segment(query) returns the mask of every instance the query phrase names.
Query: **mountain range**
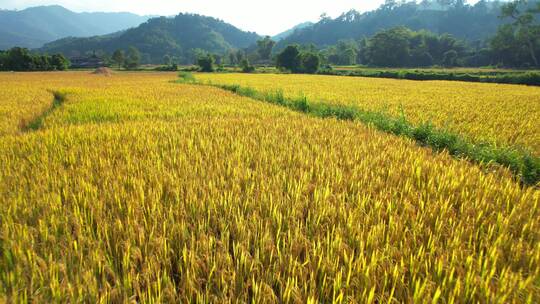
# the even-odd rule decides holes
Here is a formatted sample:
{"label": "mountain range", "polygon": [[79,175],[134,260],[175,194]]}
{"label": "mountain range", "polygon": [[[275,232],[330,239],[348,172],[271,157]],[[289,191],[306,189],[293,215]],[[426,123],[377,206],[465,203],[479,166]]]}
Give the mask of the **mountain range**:
{"label": "mountain range", "polygon": [[[200,15],[182,13],[174,17],[162,17],[140,16],[128,13],[74,13],[60,6],[43,6],[17,11],[0,11],[0,49],[5,49],[15,46],[38,48],[39,52],[55,53],[60,52],[70,57],[91,53],[111,53],[118,49],[126,49],[131,45],[141,50],[143,62],[162,62],[164,55],[176,57],[178,62],[191,62],[195,53],[202,51],[220,54],[224,54],[233,49],[254,48],[257,40],[261,38],[258,34],[241,30],[219,19]],[[504,2],[493,0],[482,0],[473,5],[460,1],[425,0],[419,3],[413,1],[407,2],[387,1],[376,10],[363,13],[352,10],[333,19],[323,15],[317,23],[306,22],[273,37],[277,44],[273,51],[278,51],[290,44],[312,44],[320,48],[335,44],[342,40],[358,40],[371,36],[381,30],[399,26],[405,26],[413,30],[425,30],[439,34],[447,33],[478,46],[494,35],[500,25],[507,21],[499,18],[501,6]]]}
{"label": "mountain range", "polygon": [[172,17],[165,17],[153,18],[135,28],[103,36],[97,36],[85,38],[64,38],[44,45],[41,51],[51,53],[63,53],[69,57],[81,55],[90,52],[98,51],[110,54],[118,49],[125,49],[130,46],[136,47],[143,55],[143,62],[161,62],[165,55],[174,56],[181,62],[189,62],[198,50],[214,53],[223,54],[231,49],[246,48],[256,43],[261,37],[257,33],[243,31],[218,19],[194,14],[182,14]]}
{"label": "mountain range", "polygon": [[286,38],[298,30],[312,26],[315,23],[307,21],[309,22],[304,22],[297,25],[287,30],[276,35],[271,37],[273,41],[279,41]]}
{"label": "mountain range", "polygon": [[75,37],[84,37],[108,34],[133,27],[135,27],[151,18],[153,16],[141,16],[130,13],[77,13],[69,10],[57,5],[51,6],[41,6],[25,9],[20,11],[8,10],[0,10],[0,49],[7,49],[16,46],[31,48],[39,48],[45,43],[70,36]]}
{"label": "mountain range", "polygon": [[[425,30],[439,34],[450,34],[457,38],[472,42],[483,41],[494,35],[500,25],[508,20],[500,19],[502,1],[494,1],[482,0],[473,5],[469,5],[458,1],[433,1],[411,2],[400,3],[389,1],[375,10],[363,13],[353,10],[349,11],[334,19],[325,17],[315,24],[295,31],[277,43],[277,50],[289,44],[313,44],[320,47],[336,44],[340,40],[353,39],[357,40],[365,37],[369,37],[382,30],[398,26],[404,26],[416,31]],[[446,5],[440,3],[452,3]]]}

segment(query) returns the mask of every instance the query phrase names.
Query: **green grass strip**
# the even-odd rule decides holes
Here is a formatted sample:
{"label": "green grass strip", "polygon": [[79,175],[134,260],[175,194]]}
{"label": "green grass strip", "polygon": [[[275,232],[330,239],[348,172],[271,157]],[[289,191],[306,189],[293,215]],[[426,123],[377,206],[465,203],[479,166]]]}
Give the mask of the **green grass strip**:
{"label": "green grass strip", "polygon": [[406,119],[403,115],[399,117],[394,117],[382,112],[368,111],[354,106],[329,104],[320,102],[312,103],[304,96],[296,98],[289,98],[284,96],[283,91],[279,90],[271,92],[260,92],[252,88],[238,85],[229,85],[206,83],[198,81],[190,73],[181,73],[179,82],[217,87],[234,93],[238,95],[286,107],[295,111],[322,118],[335,118],[341,120],[355,120],[373,126],[377,129],[396,135],[413,139],[422,146],[427,146],[436,151],[447,151],[453,156],[466,159],[479,164],[490,164],[495,163],[509,168],[523,184],[531,186],[538,186],[540,179],[540,158],[533,156],[530,152],[520,148],[504,147],[499,147],[489,143],[473,143],[458,135],[447,130],[437,128],[428,122],[415,125]]}
{"label": "green grass strip", "polygon": [[41,128],[42,128],[44,119],[52,113],[55,109],[59,107],[65,102],[67,94],[65,92],[55,91],[51,91],[54,97],[53,101],[50,107],[46,110],[40,115],[31,121],[26,125],[23,127],[23,131],[35,131]]}
{"label": "green grass strip", "polygon": [[431,80],[459,81],[470,82],[492,83],[511,84],[521,85],[540,86],[540,73],[531,71],[522,73],[508,72],[488,75],[477,73],[473,73],[438,71],[403,70],[322,70],[317,74],[327,75],[361,77],[386,78],[397,79],[402,79],[422,81]]}

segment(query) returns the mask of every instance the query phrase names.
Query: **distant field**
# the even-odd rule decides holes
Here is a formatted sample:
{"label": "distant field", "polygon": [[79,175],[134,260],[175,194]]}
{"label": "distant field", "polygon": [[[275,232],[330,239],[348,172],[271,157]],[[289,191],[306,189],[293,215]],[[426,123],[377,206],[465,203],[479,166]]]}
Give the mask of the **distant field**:
{"label": "distant field", "polygon": [[[515,183],[509,171],[495,167],[488,173],[483,167],[417,146],[413,141],[380,132],[359,123],[315,118],[206,86],[173,83],[176,73],[117,73],[110,77],[80,72],[59,73],[0,74],[0,200],[0,302],[143,302],[361,303],[426,302],[439,303],[540,302],[540,190]],[[196,75],[217,82],[235,82],[263,89],[283,88],[287,95],[303,92],[311,97],[357,104],[398,114],[399,103],[407,115],[419,121],[432,116],[437,124],[452,116],[452,127],[475,138],[492,138],[505,143],[521,143],[537,150],[538,126],[533,120],[538,110],[535,88],[497,85],[454,86],[445,82],[430,83],[320,76],[274,75]],[[62,92],[63,102],[46,112],[54,97],[50,92]],[[28,130],[22,122],[38,119],[42,122],[36,130]]]}
{"label": "distant field", "polygon": [[402,80],[336,76],[268,74],[200,74],[196,75],[199,80],[220,84],[237,84],[263,91],[283,90],[286,96],[306,95],[313,102],[321,101],[339,104],[355,105],[370,110],[387,112],[395,116],[405,115],[409,119],[417,123],[428,121],[439,127],[448,129],[464,135],[476,141],[483,141],[504,145],[521,146],[540,156],[540,87],[534,87],[497,84],[488,84],[442,81],[432,81],[422,82]]}
{"label": "distant field", "polygon": [[442,67],[436,68],[385,68],[369,67],[357,66],[332,66],[332,68],[336,70],[347,71],[376,71],[380,70],[397,71],[421,71],[430,72],[453,73],[462,73],[482,75],[493,75],[509,73],[517,73],[536,72],[540,72],[540,70],[529,70],[531,69],[523,70],[518,69],[496,68],[480,68],[462,67],[446,68]]}

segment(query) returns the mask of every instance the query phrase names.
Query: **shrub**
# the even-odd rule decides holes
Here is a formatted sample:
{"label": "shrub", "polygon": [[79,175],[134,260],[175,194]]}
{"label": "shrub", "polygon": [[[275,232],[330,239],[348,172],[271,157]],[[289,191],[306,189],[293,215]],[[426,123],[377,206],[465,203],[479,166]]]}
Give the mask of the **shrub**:
{"label": "shrub", "polygon": [[214,72],[215,70],[214,66],[215,62],[215,58],[211,54],[207,54],[207,55],[200,56],[197,60],[197,63],[200,69],[200,71],[205,72]]}
{"label": "shrub", "polygon": [[140,66],[141,55],[138,49],[132,46],[128,48],[128,49],[125,60],[124,67],[131,70],[136,69]]}
{"label": "shrub", "polygon": [[318,55],[314,53],[310,52],[305,52],[300,55],[301,72],[312,74],[317,72],[319,68],[320,64],[320,59]]}
{"label": "shrub", "polygon": [[67,70],[70,64],[69,60],[66,58],[61,54],[53,54],[51,58],[51,62],[50,62],[53,68],[59,71],[62,71]]}
{"label": "shrub", "polygon": [[185,72],[183,71],[178,73],[178,77],[180,78],[182,82],[195,82],[195,78],[192,73],[188,72]]}
{"label": "shrub", "polygon": [[298,72],[301,66],[300,53],[299,49],[297,45],[288,45],[282,52],[277,55],[277,60],[276,64],[278,68],[284,69],[293,72]]}
{"label": "shrub", "polygon": [[450,50],[446,52],[445,52],[443,56],[443,64],[448,67],[453,66],[455,66],[457,62],[458,54],[455,50]]}
{"label": "shrub", "polygon": [[156,67],[155,70],[158,71],[178,71],[178,66],[175,62],[174,64],[170,65]]}
{"label": "shrub", "polygon": [[255,71],[255,67],[250,64],[249,60],[244,58],[244,59],[241,60],[240,65],[241,68],[243,73],[251,73]]}

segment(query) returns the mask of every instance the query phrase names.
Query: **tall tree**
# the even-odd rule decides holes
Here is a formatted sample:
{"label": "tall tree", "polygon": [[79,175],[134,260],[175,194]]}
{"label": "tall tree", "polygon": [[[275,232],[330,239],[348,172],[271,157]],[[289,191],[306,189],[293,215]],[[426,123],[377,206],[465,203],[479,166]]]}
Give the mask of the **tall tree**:
{"label": "tall tree", "polygon": [[112,60],[117,64],[119,68],[124,64],[125,59],[125,55],[123,50],[118,49],[116,50],[115,50],[112,56]]}
{"label": "tall tree", "polygon": [[[329,47],[325,50],[323,52],[325,55],[328,62],[332,64],[339,65],[352,65],[356,64],[358,56],[358,44],[353,40],[339,40],[337,45]],[[312,52],[315,50],[311,50]]]}
{"label": "tall tree", "polygon": [[269,60],[272,52],[273,47],[275,46],[276,42],[272,40],[269,36],[267,36],[262,39],[257,41],[257,51],[259,55],[261,60]]}
{"label": "tall tree", "polygon": [[306,73],[312,74],[315,73],[319,70],[320,64],[320,58],[317,53],[308,51],[306,52],[302,52],[300,55],[301,72]]}
{"label": "tall tree", "polygon": [[206,53],[208,54],[202,55],[201,54],[197,60],[197,64],[199,65],[201,71],[204,72],[213,72],[214,70],[215,59],[213,55]]}
{"label": "tall tree", "polygon": [[7,63],[6,65],[7,69],[15,71],[27,71],[34,70],[33,62],[32,57],[29,51],[25,48],[16,47],[11,49],[7,51]]}
{"label": "tall tree", "polygon": [[282,52],[277,55],[277,60],[276,64],[278,68],[286,69],[292,72],[298,72],[301,66],[299,46],[295,45],[288,45]]}
{"label": "tall tree", "polygon": [[2,51],[0,51],[0,70],[6,70],[7,60],[8,57],[6,52]]}
{"label": "tall tree", "polygon": [[53,54],[51,58],[50,63],[55,70],[62,71],[67,70],[70,64],[69,60],[66,58],[61,54]]}
{"label": "tall tree", "polygon": [[539,62],[536,54],[538,45],[540,38],[540,26],[536,23],[536,19],[534,15],[540,13],[540,2],[537,2],[537,8],[527,8],[527,0],[517,0],[503,5],[501,11],[501,18],[505,18],[510,17],[513,21],[512,26],[517,36],[525,43],[534,66],[539,67]]}
{"label": "tall tree", "polygon": [[168,65],[166,66],[171,66],[172,64],[172,60],[170,55],[169,54],[165,54],[163,58],[163,64]]}
{"label": "tall tree", "polygon": [[139,51],[136,47],[132,46],[131,45],[128,49],[126,56],[125,65],[126,69],[135,69],[140,66],[141,55]]}
{"label": "tall tree", "polygon": [[369,41],[369,47],[367,51],[371,63],[378,66],[395,67],[407,65],[410,53],[409,42],[410,30],[402,27],[398,27],[375,34]]}

